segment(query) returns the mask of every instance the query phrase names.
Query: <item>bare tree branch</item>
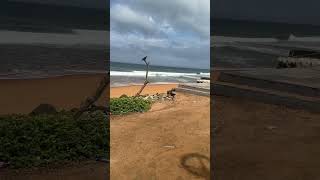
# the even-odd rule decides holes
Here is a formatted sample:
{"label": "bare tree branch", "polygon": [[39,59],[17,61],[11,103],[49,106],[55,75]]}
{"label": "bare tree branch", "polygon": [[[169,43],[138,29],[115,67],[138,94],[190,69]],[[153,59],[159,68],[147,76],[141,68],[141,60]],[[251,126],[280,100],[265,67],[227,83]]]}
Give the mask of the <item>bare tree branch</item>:
{"label": "bare tree branch", "polygon": [[143,90],[149,82],[148,79],[149,65],[151,63],[146,61],[147,56],[143,58],[142,61],[144,61],[146,65],[146,75],[144,83],[140,90],[139,90],[135,96],[135,97],[139,96],[142,92]]}
{"label": "bare tree branch", "polygon": [[98,87],[93,95],[94,96],[88,97],[83,103],[82,102],[78,111],[75,115],[74,118],[78,119],[84,112],[90,110],[92,106],[97,107],[93,105],[100,97],[103,93],[107,87],[109,83],[109,76],[110,72],[107,72],[109,73],[105,76],[103,78],[100,82],[99,86]]}

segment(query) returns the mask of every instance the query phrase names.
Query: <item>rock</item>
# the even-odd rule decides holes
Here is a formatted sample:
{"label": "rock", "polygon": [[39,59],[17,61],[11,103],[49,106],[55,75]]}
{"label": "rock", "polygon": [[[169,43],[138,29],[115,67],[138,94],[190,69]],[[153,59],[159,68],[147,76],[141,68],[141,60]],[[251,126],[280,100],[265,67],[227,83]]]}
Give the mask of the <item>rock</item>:
{"label": "rock", "polygon": [[76,112],[80,109],[76,108],[73,108],[69,111],[74,112]]}
{"label": "rock", "polygon": [[52,105],[48,104],[41,104],[35,108],[30,114],[31,115],[47,114],[53,114],[57,113],[57,112],[56,108]]}
{"label": "rock", "polygon": [[5,168],[9,166],[9,163],[4,162],[0,161],[0,169],[3,168]]}
{"label": "rock", "polygon": [[123,94],[119,97],[122,98],[126,98],[129,97],[125,94]]}

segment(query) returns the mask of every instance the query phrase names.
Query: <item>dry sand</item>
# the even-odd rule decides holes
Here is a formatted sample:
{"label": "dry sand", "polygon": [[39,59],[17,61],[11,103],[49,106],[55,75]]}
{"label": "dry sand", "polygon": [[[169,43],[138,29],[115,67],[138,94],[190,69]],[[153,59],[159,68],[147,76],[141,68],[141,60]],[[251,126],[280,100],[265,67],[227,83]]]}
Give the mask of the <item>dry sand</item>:
{"label": "dry sand", "polygon": [[[111,116],[111,150],[110,175],[112,180],[135,179],[143,180],[158,179],[176,179],[180,180],[201,179],[209,179],[210,137],[210,98],[178,93],[174,102],[170,101],[159,103],[155,103],[150,111],[145,113],[140,113],[122,116]],[[172,88],[172,86],[155,85],[149,87],[146,93],[150,93],[152,88],[156,92],[161,89],[166,90]],[[132,87],[130,88],[121,88],[121,93],[132,93]]]}
{"label": "dry sand", "polygon": [[[124,94],[128,95],[129,96],[134,96],[140,89],[142,85],[132,85],[132,86],[114,87],[111,88],[110,95],[111,99],[113,97],[118,97]],[[177,84],[148,84],[144,89],[142,93],[140,94],[144,95],[147,94],[166,93],[167,91],[177,87],[179,85]]]}
{"label": "dry sand", "polygon": [[[28,79],[6,80],[0,80],[0,114],[21,113],[29,113],[36,107],[40,104],[45,103],[51,104],[57,107],[57,109],[70,109],[74,108],[79,107],[81,102],[85,100],[85,98],[92,95],[95,91],[95,90],[103,76],[102,74],[93,74],[91,75],[73,75],[57,77],[38,79]],[[102,96],[97,104],[103,104],[107,102],[107,96],[109,88],[108,88],[103,97]]]}
{"label": "dry sand", "polygon": [[213,170],[215,174],[215,179],[232,180],[236,179],[255,180],[279,180],[296,179],[307,180],[320,179],[319,166],[320,168],[320,145],[319,141],[320,137],[320,114],[308,112],[303,110],[297,110],[275,105],[270,105],[236,98],[214,97],[214,106],[212,114],[213,119],[220,125],[220,129],[218,128],[217,134],[212,136],[212,140],[214,144],[211,151],[215,152]]}

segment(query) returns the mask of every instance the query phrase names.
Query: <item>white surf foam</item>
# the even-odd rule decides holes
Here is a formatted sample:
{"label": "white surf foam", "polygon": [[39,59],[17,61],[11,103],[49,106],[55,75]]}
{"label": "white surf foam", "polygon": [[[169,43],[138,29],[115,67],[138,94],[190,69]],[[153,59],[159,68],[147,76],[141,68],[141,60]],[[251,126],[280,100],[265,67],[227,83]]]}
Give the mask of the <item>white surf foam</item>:
{"label": "white surf foam", "polygon": [[[210,73],[198,73],[200,74],[194,73],[186,73],[168,72],[163,72],[149,71],[148,76],[153,77],[192,77],[199,76],[197,77],[204,76],[210,76]],[[120,71],[110,71],[110,76],[124,76],[143,77],[147,74],[146,73],[145,71],[132,71],[128,72]]]}

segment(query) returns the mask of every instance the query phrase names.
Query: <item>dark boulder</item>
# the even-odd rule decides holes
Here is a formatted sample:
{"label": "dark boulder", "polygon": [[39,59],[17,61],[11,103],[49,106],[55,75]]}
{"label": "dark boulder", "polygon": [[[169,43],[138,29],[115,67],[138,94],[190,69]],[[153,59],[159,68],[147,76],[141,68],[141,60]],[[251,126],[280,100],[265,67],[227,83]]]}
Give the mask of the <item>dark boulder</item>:
{"label": "dark boulder", "polygon": [[119,97],[122,98],[126,98],[129,97],[125,94],[123,94]]}
{"label": "dark boulder", "polygon": [[41,104],[35,108],[30,114],[31,115],[47,114],[53,114],[57,113],[57,112],[56,108],[52,105],[48,104]]}

